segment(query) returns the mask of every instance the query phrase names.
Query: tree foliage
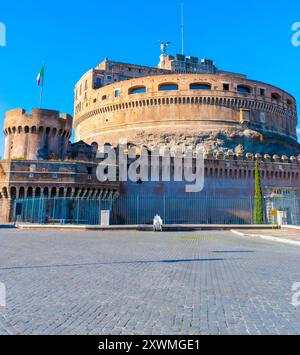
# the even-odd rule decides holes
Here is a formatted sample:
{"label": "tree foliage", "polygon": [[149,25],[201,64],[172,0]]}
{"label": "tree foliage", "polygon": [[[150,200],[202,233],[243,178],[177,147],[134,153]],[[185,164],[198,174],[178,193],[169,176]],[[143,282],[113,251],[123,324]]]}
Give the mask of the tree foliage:
{"label": "tree foliage", "polygon": [[263,196],[262,192],[261,179],[259,169],[259,164],[258,160],[256,160],[255,167],[255,196],[254,201],[255,199],[254,210],[254,224],[263,224],[264,222],[264,215]]}

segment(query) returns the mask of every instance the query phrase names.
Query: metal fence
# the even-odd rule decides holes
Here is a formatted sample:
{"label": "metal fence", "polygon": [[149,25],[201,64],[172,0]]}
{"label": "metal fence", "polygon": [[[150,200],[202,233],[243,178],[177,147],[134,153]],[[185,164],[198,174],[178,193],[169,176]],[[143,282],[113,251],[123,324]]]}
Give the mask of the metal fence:
{"label": "metal fence", "polygon": [[112,212],[113,224],[152,224],[154,215],[158,214],[161,216],[165,224],[230,224],[239,223],[244,224],[251,223],[252,219],[251,207],[252,203],[250,198],[227,198],[203,196],[199,197],[175,197],[163,195],[158,197],[137,195],[137,196],[122,197],[115,201],[114,207]]}
{"label": "metal fence", "polygon": [[[139,195],[134,196],[123,196],[116,199],[101,200],[97,199],[67,198],[39,198],[19,199],[15,201],[14,211],[15,221],[31,223],[68,224],[76,224],[97,225],[101,224],[101,211],[109,209],[111,218],[110,223],[114,225],[127,225],[152,224],[154,215],[159,214],[162,218],[165,224],[253,224],[253,199],[249,197],[239,197],[235,198],[210,196],[186,197],[175,197],[164,195],[158,197]],[[300,200],[295,198],[265,198],[265,224],[300,224]]]}
{"label": "metal fence", "polygon": [[163,219],[165,224],[232,224],[236,223],[243,224],[247,224],[252,222],[252,203],[250,198],[228,198],[201,196],[203,197],[188,197],[190,198],[168,196],[164,195],[158,197],[137,195],[135,196],[120,197],[115,200],[110,199],[105,201],[97,199],[51,198],[42,197],[38,198],[20,199],[16,200],[14,210],[15,220],[19,222],[36,223],[82,224],[97,225],[101,223],[101,211],[108,210],[111,212],[111,223],[117,225],[127,225],[152,224],[153,218],[158,213]]}
{"label": "metal fence", "polygon": [[55,198],[47,198],[43,197],[41,198],[34,198],[20,199],[16,200],[14,209],[15,221],[28,223],[51,224],[77,224],[95,225],[100,224],[100,210],[112,210],[112,200],[102,201],[97,199]]}

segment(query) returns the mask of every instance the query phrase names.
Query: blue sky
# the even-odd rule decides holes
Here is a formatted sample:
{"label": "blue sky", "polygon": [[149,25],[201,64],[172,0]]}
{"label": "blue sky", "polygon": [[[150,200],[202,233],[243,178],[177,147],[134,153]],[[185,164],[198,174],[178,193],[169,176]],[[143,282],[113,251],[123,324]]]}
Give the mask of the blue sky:
{"label": "blue sky", "polygon": [[[115,60],[148,65],[157,65],[159,54],[159,42],[165,40],[173,42],[168,52],[175,53],[181,51],[180,32],[180,0],[155,0],[149,1],[131,0],[123,1],[115,0],[110,2],[98,0],[74,1],[53,0],[49,1],[21,1],[12,0],[0,2],[0,22],[5,23],[7,30],[7,47],[0,47],[0,124],[2,128],[5,110],[22,107],[28,110],[39,105],[39,90],[36,84],[36,77],[43,62],[46,62],[44,107],[73,113],[73,86],[85,71],[96,65],[106,57]],[[185,54],[213,59],[220,69],[245,73],[251,78],[274,84],[290,92],[300,101],[300,88],[299,84],[300,68],[300,47],[293,47],[291,43],[292,27],[293,22],[300,22],[300,0],[290,0],[285,3],[278,0],[268,1],[256,0],[248,1],[232,0],[211,2],[195,0],[185,0]],[[3,136],[0,134],[0,155],[2,155]]]}

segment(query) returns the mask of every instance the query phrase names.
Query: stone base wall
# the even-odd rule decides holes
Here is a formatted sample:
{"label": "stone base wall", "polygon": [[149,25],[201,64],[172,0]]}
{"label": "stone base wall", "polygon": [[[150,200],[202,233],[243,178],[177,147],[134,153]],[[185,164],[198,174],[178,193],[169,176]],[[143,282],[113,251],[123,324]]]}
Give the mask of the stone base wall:
{"label": "stone base wall", "polygon": [[0,201],[0,224],[3,223],[3,224],[7,223],[12,222],[13,218],[13,208],[14,204],[12,200],[3,198],[1,198]]}

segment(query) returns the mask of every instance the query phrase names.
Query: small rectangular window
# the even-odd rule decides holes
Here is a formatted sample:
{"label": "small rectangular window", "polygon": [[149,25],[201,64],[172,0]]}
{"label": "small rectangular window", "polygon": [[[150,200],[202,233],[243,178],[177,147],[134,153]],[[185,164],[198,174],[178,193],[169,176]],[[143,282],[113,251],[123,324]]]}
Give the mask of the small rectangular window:
{"label": "small rectangular window", "polygon": [[115,98],[118,98],[119,96],[119,90],[115,90]]}
{"label": "small rectangular window", "polygon": [[260,96],[265,96],[265,89],[264,88],[260,88]]}
{"label": "small rectangular window", "polygon": [[93,168],[91,167],[87,167],[87,171],[88,175],[92,175],[93,173]]}
{"label": "small rectangular window", "polygon": [[102,86],[102,82],[100,78],[96,78],[95,83],[95,88],[100,88]]}
{"label": "small rectangular window", "polygon": [[225,91],[229,91],[230,89],[230,85],[228,83],[224,83],[223,86],[223,90]]}

